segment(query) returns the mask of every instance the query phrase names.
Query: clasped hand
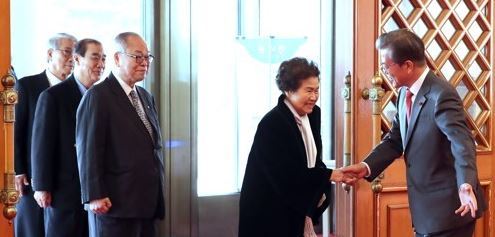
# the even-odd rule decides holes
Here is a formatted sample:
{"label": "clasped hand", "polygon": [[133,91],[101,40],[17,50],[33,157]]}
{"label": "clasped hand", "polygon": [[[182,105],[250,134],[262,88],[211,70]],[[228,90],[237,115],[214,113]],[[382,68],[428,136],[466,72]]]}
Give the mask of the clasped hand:
{"label": "clasped hand", "polygon": [[52,200],[51,193],[46,191],[35,191],[34,195],[33,196],[38,205],[42,208],[46,208],[50,206]]}
{"label": "clasped hand", "polygon": [[368,171],[365,165],[361,163],[353,165],[352,165],[334,170],[333,171],[331,177],[331,181],[336,182],[342,182],[349,185],[353,185],[360,179],[366,176],[368,172]]}
{"label": "clasped hand", "polygon": [[107,213],[110,209],[112,205],[112,204],[109,198],[107,197],[104,198],[90,201],[89,210],[96,214],[103,214]]}

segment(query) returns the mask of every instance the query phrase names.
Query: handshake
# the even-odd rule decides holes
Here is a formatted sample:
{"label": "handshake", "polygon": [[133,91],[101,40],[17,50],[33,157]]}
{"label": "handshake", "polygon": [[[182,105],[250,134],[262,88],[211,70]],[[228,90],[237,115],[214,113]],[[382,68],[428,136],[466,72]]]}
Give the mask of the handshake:
{"label": "handshake", "polygon": [[358,163],[353,165],[352,165],[333,170],[332,175],[331,173],[330,181],[337,182],[341,182],[349,185],[353,185],[360,179],[370,174],[369,173],[367,166],[363,163]]}

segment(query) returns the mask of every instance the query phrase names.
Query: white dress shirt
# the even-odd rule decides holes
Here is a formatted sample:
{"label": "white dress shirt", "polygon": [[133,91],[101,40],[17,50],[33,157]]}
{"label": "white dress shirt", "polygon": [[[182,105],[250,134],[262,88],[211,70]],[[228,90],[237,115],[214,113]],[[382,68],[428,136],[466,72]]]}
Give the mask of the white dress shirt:
{"label": "white dress shirt", "polygon": [[46,76],[47,76],[49,81],[50,87],[55,85],[63,81],[63,80],[60,79],[53,74],[50,70],[46,69],[45,74],[46,72]]}

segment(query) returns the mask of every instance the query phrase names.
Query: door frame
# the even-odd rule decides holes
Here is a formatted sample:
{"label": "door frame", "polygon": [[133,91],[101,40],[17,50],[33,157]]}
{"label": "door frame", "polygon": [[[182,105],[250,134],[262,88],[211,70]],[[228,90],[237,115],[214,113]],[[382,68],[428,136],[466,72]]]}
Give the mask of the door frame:
{"label": "door frame", "polygon": [[[352,61],[353,68],[351,72],[352,117],[351,121],[353,137],[351,143],[351,157],[352,163],[360,162],[371,150],[373,146],[373,132],[370,126],[363,126],[363,124],[371,124],[371,118],[372,110],[370,101],[362,99],[362,90],[371,87],[371,80],[378,69],[378,56],[374,46],[374,42],[380,31],[379,26],[381,15],[381,0],[352,0],[353,17],[352,32],[353,32],[352,41],[353,46]],[[360,180],[348,195],[344,190],[337,190],[337,201],[336,205],[337,211],[337,236],[357,236],[362,237],[380,236],[380,232],[376,228],[378,223],[377,212],[381,205],[377,200],[376,195],[372,192],[370,183]],[[485,215],[482,230],[477,229],[476,236],[487,232],[490,237],[494,232],[493,227],[494,207],[495,203],[492,197],[494,188],[493,183],[495,179],[493,175],[495,168],[495,157],[493,151],[493,138],[491,146],[492,150],[477,152],[477,161],[478,167],[483,167],[479,173],[480,180],[488,198],[490,208]],[[396,171],[404,170],[402,160],[397,160],[387,169],[386,176],[390,179],[399,180],[404,178],[395,175]],[[490,106],[494,104],[495,87],[492,79],[487,89],[490,95]],[[488,47],[492,61],[492,69],[494,65],[494,52],[493,48],[495,32],[491,31],[492,35],[492,40]],[[490,137],[495,134],[494,124],[490,124],[489,128]],[[337,125],[337,135],[341,137],[343,126]],[[385,188],[392,184],[385,178],[382,183]],[[343,88],[342,83],[337,78],[336,89]],[[336,102],[336,109],[344,103],[339,98]],[[387,191],[394,192],[406,192],[396,188]],[[489,0],[490,9],[493,9],[494,2]],[[489,18],[493,19],[493,12],[488,12]],[[491,117],[493,123],[494,112],[491,110]],[[395,208],[405,208],[397,204]],[[341,145],[336,148],[341,149]],[[492,29],[494,24],[492,21]],[[338,154],[342,154],[341,150]]]}
{"label": "door frame", "polygon": [[[5,123],[4,116],[0,116],[2,131],[0,140],[4,141],[0,143],[0,168],[0,185],[2,192],[5,190],[10,198],[11,190],[5,189],[13,189],[13,179],[15,174],[13,168],[13,123]],[[3,78],[10,70],[11,60],[10,27],[10,0],[0,1],[0,29],[5,30],[0,38],[0,62],[0,78]],[[3,214],[0,218],[0,236],[13,236],[13,226],[12,221],[7,220]],[[1,102],[0,110],[0,114],[4,115],[4,108],[5,108]],[[5,205],[0,202],[0,207],[3,213]],[[18,199],[17,191],[14,193]],[[4,90],[3,85],[0,90]],[[7,183],[5,179],[10,180]]]}

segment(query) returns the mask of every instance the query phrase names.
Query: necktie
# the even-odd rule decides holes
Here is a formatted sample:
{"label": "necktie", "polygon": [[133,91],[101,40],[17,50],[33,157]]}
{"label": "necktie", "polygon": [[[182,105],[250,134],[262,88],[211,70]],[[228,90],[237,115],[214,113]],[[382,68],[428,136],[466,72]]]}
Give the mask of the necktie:
{"label": "necktie", "polygon": [[151,137],[152,139],[153,137],[153,133],[151,125],[146,117],[146,115],[141,106],[139,106],[139,99],[135,90],[130,90],[132,91],[128,94],[131,98],[132,103],[138,115],[144,124],[149,133]]}
{"label": "necktie", "polygon": [[407,123],[409,123],[411,115],[412,105],[412,99],[413,93],[408,89],[407,88],[405,101],[406,105],[406,115]]}

